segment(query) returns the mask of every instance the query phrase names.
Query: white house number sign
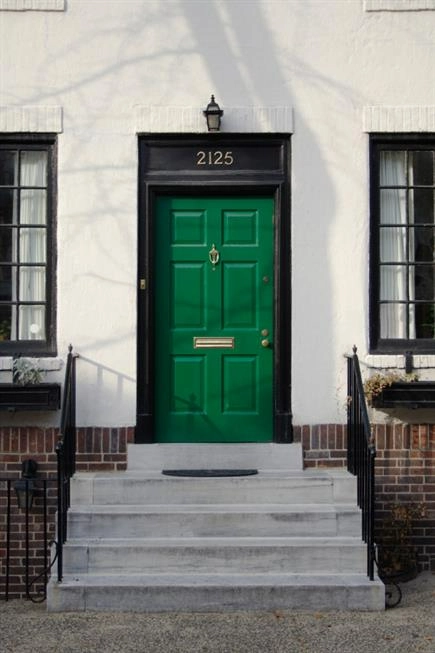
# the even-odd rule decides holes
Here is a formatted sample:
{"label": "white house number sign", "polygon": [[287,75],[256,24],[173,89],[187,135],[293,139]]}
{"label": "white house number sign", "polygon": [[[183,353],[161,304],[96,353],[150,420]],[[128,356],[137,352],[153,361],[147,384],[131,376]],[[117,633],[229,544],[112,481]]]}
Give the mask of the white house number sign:
{"label": "white house number sign", "polygon": [[223,151],[221,150],[200,150],[196,152],[196,166],[225,166],[229,167],[233,165],[235,161],[234,160],[233,152],[228,150]]}

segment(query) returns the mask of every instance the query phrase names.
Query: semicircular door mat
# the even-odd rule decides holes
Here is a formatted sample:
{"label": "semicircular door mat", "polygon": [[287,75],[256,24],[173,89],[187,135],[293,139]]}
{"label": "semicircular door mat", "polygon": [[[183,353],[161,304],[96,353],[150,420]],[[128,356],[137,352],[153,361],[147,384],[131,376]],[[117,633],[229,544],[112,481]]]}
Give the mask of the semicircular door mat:
{"label": "semicircular door mat", "polygon": [[248,476],[258,474],[258,469],[178,469],[169,469],[167,470],[162,470],[162,474],[170,476],[187,477],[221,477],[244,476]]}

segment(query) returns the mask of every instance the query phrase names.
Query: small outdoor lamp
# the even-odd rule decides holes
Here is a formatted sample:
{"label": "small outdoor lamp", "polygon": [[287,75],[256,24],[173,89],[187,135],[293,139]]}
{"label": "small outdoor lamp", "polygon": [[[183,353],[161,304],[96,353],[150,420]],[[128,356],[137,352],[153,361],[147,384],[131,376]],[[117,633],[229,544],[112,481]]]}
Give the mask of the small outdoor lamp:
{"label": "small outdoor lamp", "polygon": [[223,116],[224,112],[215,101],[214,95],[211,95],[211,99],[205,110],[204,109],[203,114],[206,118],[208,131],[213,132],[217,132],[220,130],[221,118]]}
{"label": "small outdoor lamp", "polygon": [[21,509],[25,509],[29,511],[32,509],[33,501],[35,490],[34,479],[35,479],[38,466],[37,462],[31,459],[29,459],[22,462],[22,478],[18,480],[14,483],[14,488],[16,493],[18,506]]}

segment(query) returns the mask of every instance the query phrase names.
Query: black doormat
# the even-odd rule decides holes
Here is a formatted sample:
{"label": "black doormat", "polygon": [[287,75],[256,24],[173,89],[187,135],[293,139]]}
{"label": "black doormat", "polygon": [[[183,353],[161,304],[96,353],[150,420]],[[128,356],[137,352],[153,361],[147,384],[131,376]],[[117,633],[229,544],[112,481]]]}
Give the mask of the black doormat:
{"label": "black doormat", "polygon": [[179,470],[175,469],[171,469],[167,470],[163,470],[162,474],[171,476],[184,477],[223,477],[244,476],[248,476],[257,474],[259,470],[253,469],[183,469]]}

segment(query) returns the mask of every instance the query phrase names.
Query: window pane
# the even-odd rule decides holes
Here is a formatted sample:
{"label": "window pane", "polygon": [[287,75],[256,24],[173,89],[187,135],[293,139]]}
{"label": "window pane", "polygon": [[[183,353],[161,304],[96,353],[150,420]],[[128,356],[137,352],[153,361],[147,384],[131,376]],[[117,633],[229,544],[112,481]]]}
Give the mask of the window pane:
{"label": "window pane", "polygon": [[15,280],[15,267],[13,271],[12,266],[0,266],[0,301],[10,301],[14,299],[13,290],[13,277]]}
{"label": "window pane", "polygon": [[433,158],[433,151],[416,151],[414,152],[410,152],[410,163],[412,170],[412,183],[416,185],[434,185]]}
{"label": "window pane", "polygon": [[380,186],[406,186],[406,151],[384,151],[380,153]]}
{"label": "window pane", "polygon": [[407,224],[406,190],[402,189],[385,189],[380,191],[380,220],[381,224]]}
{"label": "window pane", "polygon": [[0,228],[0,262],[3,263],[16,262],[16,239],[17,233],[15,229],[5,228]]}
{"label": "window pane", "polygon": [[430,262],[434,261],[434,248],[435,244],[434,237],[434,228],[419,227],[410,231],[413,235],[412,240],[414,251],[413,253],[411,249],[410,256],[412,261],[412,255],[414,252],[414,260],[418,262]]}
{"label": "window pane", "polygon": [[20,224],[46,224],[46,191],[42,190],[22,190],[20,198]]}
{"label": "window pane", "polygon": [[416,265],[414,274],[415,282],[415,299],[428,300],[434,300],[434,267],[430,265]]}
{"label": "window pane", "polygon": [[19,306],[19,340],[45,340],[45,308],[42,306]]}
{"label": "window pane", "polygon": [[394,262],[399,263],[407,260],[406,252],[406,236],[407,230],[404,228],[384,227],[380,229],[380,258],[381,262]]}
{"label": "window pane", "polygon": [[20,284],[19,301],[45,301],[45,268],[35,267],[22,267],[20,270]]}
{"label": "window pane", "polygon": [[46,229],[21,228],[19,237],[20,239],[20,263],[45,263],[46,259]]}
{"label": "window pane", "polygon": [[0,306],[0,341],[5,341],[10,340],[11,336],[11,310],[12,310],[10,306]]}
{"label": "window pane", "polygon": [[413,189],[410,193],[410,222],[419,223],[423,223],[434,224],[434,195],[432,189],[420,189]]}
{"label": "window pane", "polygon": [[415,308],[416,316],[416,338],[428,338],[433,339],[435,334],[435,311],[433,303],[428,303],[426,304],[417,304]]}
{"label": "window pane", "polygon": [[16,224],[16,191],[4,189],[0,189],[0,224]]}
{"label": "window pane", "polygon": [[43,151],[24,151],[21,153],[20,180],[20,184],[23,186],[35,186],[39,187],[47,185],[47,152]]}
{"label": "window pane", "polygon": [[16,185],[16,165],[17,157],[16,152],[8,151],[0,151],[0,185]]}
{"label": "window pane", "polygon": [[381,330],[380,337],[383,339],[388,339],[392,338],[397,339],[402,339],[407,338],[406,319],[406,305],[402,304],[380,304],[380,310]]}
{"label": "window pane", "polygon": [[381,301],[384,300],[398,300],[407,301],[407,270],[406,266],[399,266],[393,265],[391,266],[381,266],[380,273],[381,273],[380,296]]}

